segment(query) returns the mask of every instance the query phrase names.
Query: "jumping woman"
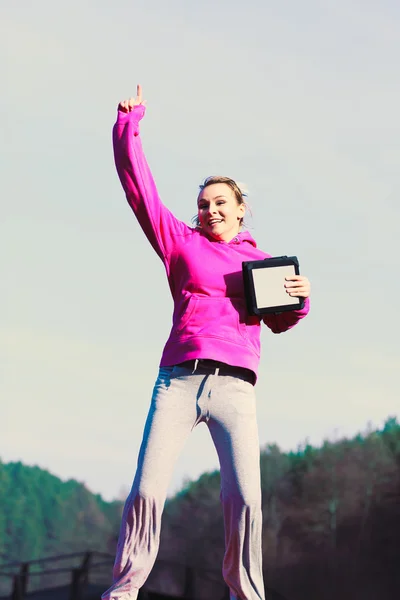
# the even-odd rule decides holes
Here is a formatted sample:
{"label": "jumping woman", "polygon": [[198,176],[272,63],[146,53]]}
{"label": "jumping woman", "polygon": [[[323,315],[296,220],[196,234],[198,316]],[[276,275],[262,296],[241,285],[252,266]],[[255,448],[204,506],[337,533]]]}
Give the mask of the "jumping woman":
{"label": "jumping woman", "polygon": [[158,552],[162,513],[174,464],[192,430],[201,422],[207,425],[219,458],[221,477],[221,496],[225,528],[225,554],[223,564],[223,576],[230,590],[230,600],[264,600],[261,539],[262,527],[260,470],[260,452],[256,416],[255,386],[260,358],[260,333],[262,320],[275,334],[293,328],[309,311],[310,284],[305,276],[294,276],[285,283],[289,296],[305,298],[304,308],[279,314],[268,314],[263,319],[247,314],[242,277],[242,262],[270,258],[268,254],[258,249],[253,237],[242,226],[246,208],[244,197],[238,185],[228,177],[210,177],[201,185],[197,200],[197,224],[191,227],[177,219],[162,203],[142,149],[138,126],[145,113],[141,87],[137,86],[137,97],[119,103],[117,120],[113,130],[114,155],[117,171],[128,201],[150,243],[164,264],[174,304],[172,329],[163,351],[146,422],[133,485],[124,507],[113,573],[113,585],[102,596],[102,600],[136,600],[154,564]]}

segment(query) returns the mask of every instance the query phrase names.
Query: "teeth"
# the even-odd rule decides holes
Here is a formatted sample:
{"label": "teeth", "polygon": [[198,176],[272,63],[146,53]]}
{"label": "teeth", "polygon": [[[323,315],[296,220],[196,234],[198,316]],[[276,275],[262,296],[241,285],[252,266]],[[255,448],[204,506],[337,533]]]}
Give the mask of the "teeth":
{"label": "teeth", "polygon": [[222,220],[213,220],[209,221],[210,226],[211,224],[218,223],[222,222]]}

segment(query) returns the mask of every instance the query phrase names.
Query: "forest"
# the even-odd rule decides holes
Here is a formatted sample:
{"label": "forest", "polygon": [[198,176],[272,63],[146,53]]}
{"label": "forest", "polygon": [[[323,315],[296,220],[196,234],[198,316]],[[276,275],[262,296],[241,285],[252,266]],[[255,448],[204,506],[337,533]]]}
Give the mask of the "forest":
{"label": "forest", "polygon": [[[277,591],[290,600],[377,599],[396,597],[400,584],[400,426],[395,418],[389,418],[380,430],[370,430],[353,438],[327,442],[317,449],[305,443],[294,452],[283,453],[276,444],[261,449],[261,463],[263,506],[263,555],[266,587]],[[48,556],[91,550],[114,553],[122,508],[122,502],[106,502],[74,480],[64,482],[47,471],[17,463],[0,463],[0,562],[27,561]],[[176,565],[177,578],[182,567],[196,567],[198,588],[213,580],[219,585],[224,542],[222,513],[219,497],[219,471],[203,474],[198,480],[187,483],[177,495],[166,502],[159,555],[152,577],[152,586],[163,589],[163,560],[168,565],[169,588],[174,589],[172,565]]]}

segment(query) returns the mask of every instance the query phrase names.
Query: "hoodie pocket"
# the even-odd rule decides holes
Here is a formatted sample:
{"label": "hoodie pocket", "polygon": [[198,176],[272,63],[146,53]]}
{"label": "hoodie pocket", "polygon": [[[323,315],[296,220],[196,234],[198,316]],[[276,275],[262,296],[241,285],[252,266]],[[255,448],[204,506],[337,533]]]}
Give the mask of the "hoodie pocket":
{"label": "hoodie pocket", "polygon": [[246,315],[247,315],[244,301],[224,297],[220,298],[191,295],[185,310],[175,328],[174,327],[173,337],[182,338],[196,336],[212,337],[238,343],[242,343],[247,340]]}

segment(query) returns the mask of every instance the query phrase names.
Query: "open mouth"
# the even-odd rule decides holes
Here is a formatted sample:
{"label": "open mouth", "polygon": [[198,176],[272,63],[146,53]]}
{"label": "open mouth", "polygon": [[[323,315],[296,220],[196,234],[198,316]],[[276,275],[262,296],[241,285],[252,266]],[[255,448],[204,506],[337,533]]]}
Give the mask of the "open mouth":
{"label": "open mouth", "polygon": [[210,226],[221,223],[224,221],[221,219],[211,219],[208,223]]}

